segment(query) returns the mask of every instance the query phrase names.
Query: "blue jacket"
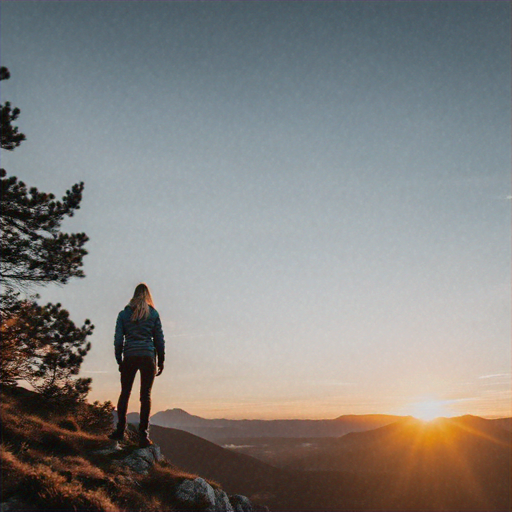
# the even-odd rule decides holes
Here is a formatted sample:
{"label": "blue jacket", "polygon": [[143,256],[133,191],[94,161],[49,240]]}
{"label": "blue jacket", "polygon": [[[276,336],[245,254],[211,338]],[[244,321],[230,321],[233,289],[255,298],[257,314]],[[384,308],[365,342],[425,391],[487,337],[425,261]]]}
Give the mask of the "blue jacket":
{"label": "blue jacket", "polygon": [[122,363],[123,358],[133,356],[157,356],[159,363],[163,363],[165,356],[165,344],[161,321],[158,313],[153,307],[149,307],[150,313],[148,318],[139,320],[134,322],[131,318],[133,311],[129,305],[119,313],[116,324],[114,344],[115,348],[115,356],[118,364]]}

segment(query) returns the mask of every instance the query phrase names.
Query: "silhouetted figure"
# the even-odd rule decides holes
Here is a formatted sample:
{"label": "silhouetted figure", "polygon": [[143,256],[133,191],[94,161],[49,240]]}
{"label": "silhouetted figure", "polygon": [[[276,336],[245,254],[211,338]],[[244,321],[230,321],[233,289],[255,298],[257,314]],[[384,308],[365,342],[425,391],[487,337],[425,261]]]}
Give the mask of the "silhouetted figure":
{"label": "silhouetted figure", "polygon": [[146,284],[142,283],[136,287],[133,297],[125,308],[119,313],[116,324],[114,344],[115,348],[115,354],[121,376],[121,392],[117,407],[118,418],[117,429],[108,437],[113,440],[122,440],[126,426],[126,419],[128,403],[136,373],[140,370],[140,403],[139,443],[140,447],[146,447],[152,444],[148,436],[149,420],[151,404],[151,391],[155,376],[160,375],[164,368],[165,344],[161,321],[158,313],[155,308],[150,291]]}

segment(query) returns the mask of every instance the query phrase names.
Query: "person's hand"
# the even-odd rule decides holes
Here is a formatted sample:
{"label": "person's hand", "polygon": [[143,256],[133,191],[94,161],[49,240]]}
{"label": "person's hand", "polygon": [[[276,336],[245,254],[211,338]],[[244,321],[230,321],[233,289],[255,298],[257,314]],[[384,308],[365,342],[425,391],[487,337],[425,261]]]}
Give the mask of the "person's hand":
{"label": "person's hand", "polygon": [[156,375],[157,376],[161,375],[163,371],[164,367],[164,363],[163,362],[159,362],[158,365],[158,369]]}
{"label": "person's hand", "polygon": [[123,363],[122,362],[118,364],[119,373],[120,372],[122,372]]}

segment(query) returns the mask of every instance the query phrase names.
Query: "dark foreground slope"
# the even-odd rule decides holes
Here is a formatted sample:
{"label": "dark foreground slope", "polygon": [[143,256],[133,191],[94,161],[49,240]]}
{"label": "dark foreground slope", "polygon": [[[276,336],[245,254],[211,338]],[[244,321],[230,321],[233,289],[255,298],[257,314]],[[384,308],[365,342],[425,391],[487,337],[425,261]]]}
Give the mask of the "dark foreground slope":
{"label": "dark foreground slope", "polygon": [[[118,445],[109,441],[105,435],[112,429],[110,412],[102,417],[94,407],[87,404],[65,411],[51,407],[37,394],[23,389],[7,390],[1,391],[1,437],[0,452],[1,474],[1,493],[0,500],[2,512],[58,511],[119,512],[170,512],[179,510],[196,511],[204,509],[204,499],[199,493],[200,487],[211,493],[215,510],[226,510],[226,500],[237,502],[238,497],[228,497],[215,482],[206,483],[168,461],[159,459],[156,446],[140,451],[135,442],[137,438],[137,431],[128,431],[126,441]],[[154,456],[149,463],[149,450]]]}
{"label": "dark foreground slope", "polygon": [[260,493],[278,492],[277,485],[283,473],[278,469],[249,456],[232,452],[213,443],[181,430],[151,426],[151,437],[160,447],[165,457],[181,468],[188,472],[197,473],[206,478],[216,481],[230,494],[239,493],[250,496]]}

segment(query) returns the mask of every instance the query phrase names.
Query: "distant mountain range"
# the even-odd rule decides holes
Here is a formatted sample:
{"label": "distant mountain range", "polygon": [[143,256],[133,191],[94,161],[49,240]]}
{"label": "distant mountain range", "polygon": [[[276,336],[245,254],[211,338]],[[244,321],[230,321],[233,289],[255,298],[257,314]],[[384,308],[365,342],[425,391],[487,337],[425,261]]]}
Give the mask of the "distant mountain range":
{"label": "distant mountain range", "polygon": [[[358,415],[343,415],[331,420],[302,420],[298,419],[282,420],[246,420],[208,419],[192,415],[181,409],[176,408],[155,413],[150,420],[152,425],[183,430],[210,441],[217,442],[230,442],[236,439],[268,437],[281,438],[308,438],[339,437],[352,432],[362,432],[372,430],[406,419],[412,419],[412,417],[380,414]],[[510,431],[512,423],[510,418],[499,418],[501,419],[486,420]],[[128,413],[128,423],[139,423],[139,413]]]}
{"label": "distant mountain range", "polygon": [[[320,437],[338,437],[348,433],[370,430],[395,422],[404,417],[398,416],[377,414],[373,415],[348,415],[329,420],[245,420],[207,419],[192,415],[181,409],[173,409],[155,413],[151,418],[151,424],[168,428],[180,429],[211,441],[219,441],[227,438],[266,437],[292,437],[297,438]],[[128,422],[138,423],[138,414],[131,412],[128,416]]]}

